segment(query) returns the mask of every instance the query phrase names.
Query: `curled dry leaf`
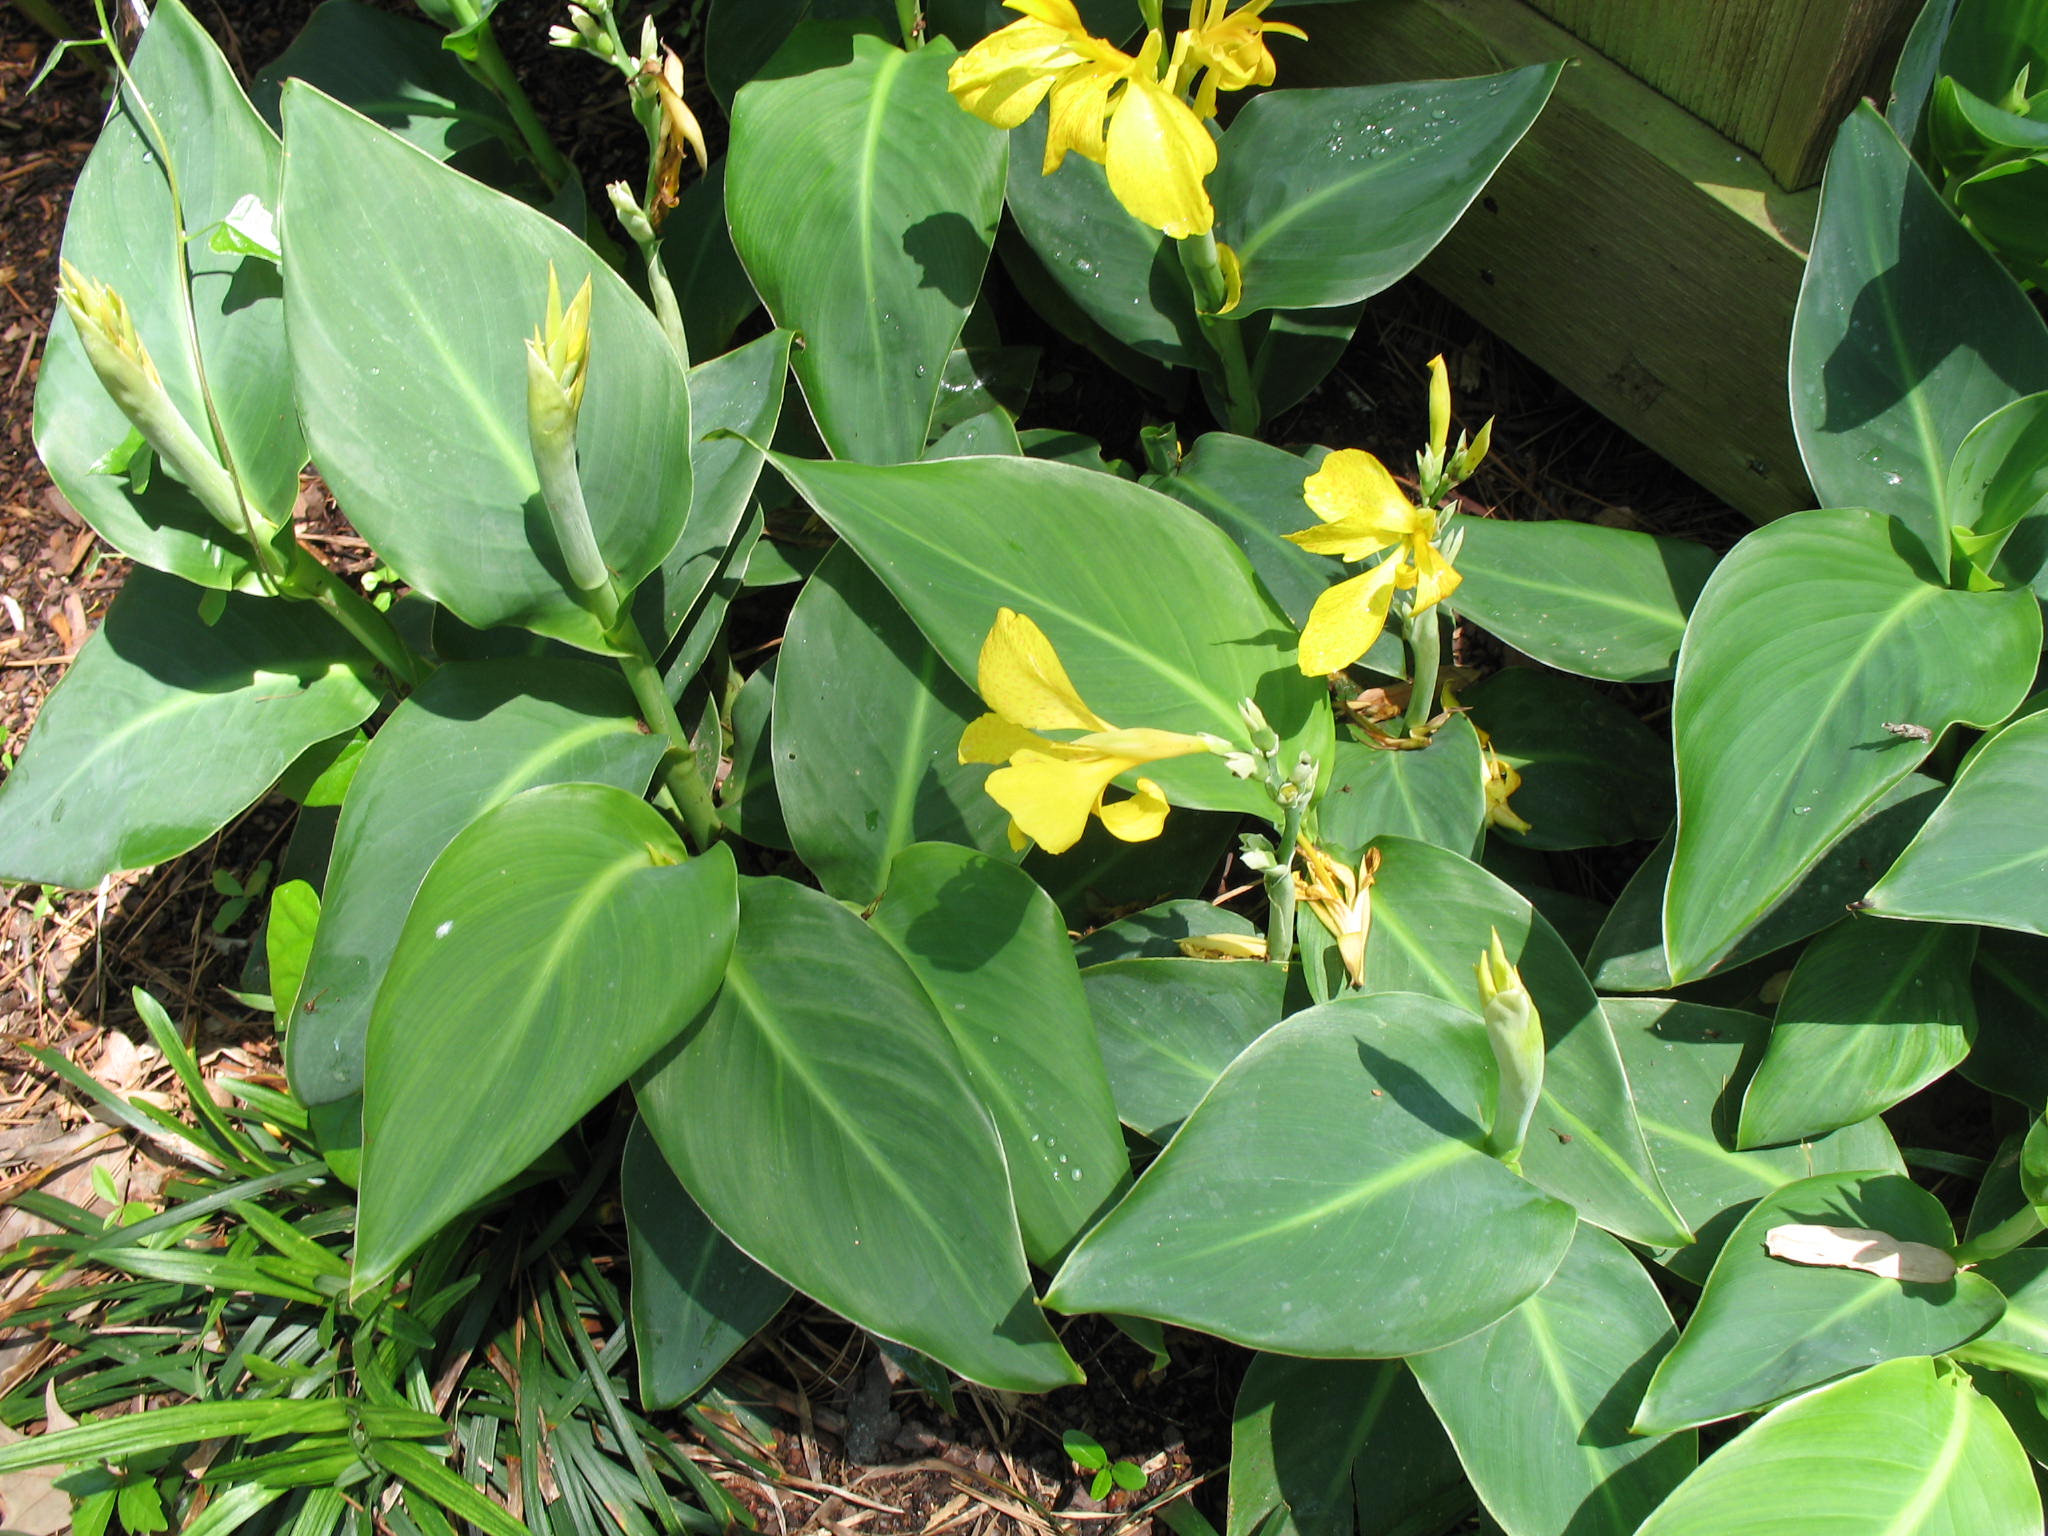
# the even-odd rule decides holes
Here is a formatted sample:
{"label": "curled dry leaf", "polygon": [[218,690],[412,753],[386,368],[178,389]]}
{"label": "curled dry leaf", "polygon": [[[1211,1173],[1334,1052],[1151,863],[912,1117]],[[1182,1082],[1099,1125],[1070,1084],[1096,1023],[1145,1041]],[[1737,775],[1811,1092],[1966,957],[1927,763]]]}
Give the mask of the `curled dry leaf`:
{"label": "curled dry leaf", "polygon": [[1854,1269],[1900,1281],[1940,1284],[1954,1279],[1958,1266],[1949,1254],[1931,1245],[1898,1239],[1886,1233],[1867,1229],[1814,1224],[1788,1224],[1770,1228],[1766,1234],[1767,1252],[1773,1257],[1802,1265]]}

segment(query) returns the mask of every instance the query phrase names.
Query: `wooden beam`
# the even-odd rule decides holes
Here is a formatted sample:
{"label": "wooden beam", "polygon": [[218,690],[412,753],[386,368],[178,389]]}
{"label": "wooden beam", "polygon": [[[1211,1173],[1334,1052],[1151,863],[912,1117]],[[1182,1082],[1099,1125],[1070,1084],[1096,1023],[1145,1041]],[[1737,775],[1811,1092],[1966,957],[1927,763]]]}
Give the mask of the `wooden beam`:
{"label": "wooden beam", "polygon": [[1550,105],[1474,206],[1420,270],[1427,281],[1598,409],[1741,511],[1760,521],[1813,505],[1792,431],[1785,382],[1792,316],[1818,195],[1784,192],[1756,159],[1517,0],[1368,0],[1293,12],[1313,40],[1280,53],[1282,85],[1351,85],[1486,73],[1531,63],[1571,58]]}

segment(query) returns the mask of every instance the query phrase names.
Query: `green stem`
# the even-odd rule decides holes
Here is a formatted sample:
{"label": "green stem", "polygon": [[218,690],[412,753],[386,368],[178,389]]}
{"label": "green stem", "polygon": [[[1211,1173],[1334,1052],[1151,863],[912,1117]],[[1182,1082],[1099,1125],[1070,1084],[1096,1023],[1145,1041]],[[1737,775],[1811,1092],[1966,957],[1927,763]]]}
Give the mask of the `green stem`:
{"label": "green stem", "polygon": [[720,824],[710,791],[700,771],[697,752],[668,695],[660,671],[629,611],[608,636],[625,653],[617,658],[648,726],[667,737],[671,747],[663,762],[662,779],[684,821],[686,831],[697,852],[708,848],[719,836]]}
{"label": "green stem", "polygon": [[1227,298],[1227,286],[1213,232],[1176,241],[1183,270],[1189,282],[1200,326],[1221,363],[1226,428],[1239,436],[1256,436],[1262,420],[1257,391],[1243,341],[1240,322],[1221,312]]}
{"label": "green stem", "polygon": [[2036,1208],[2029,1203],[2013,1215],[1952,1250],[1952,1256],[1959,1265],[1975,1265],[1998,1257],[2019,1247],[2048,1228]]}
{"label": "green stem", "polygon": [[1267,946],[1269,962],[1284,966],[1290,963],[1294,941],[1297,900],[1293,866],[1308,798],[1302,794],[1286,807],[1283,822],[1280,862],[1265,875],[1269,906]]}
{"label": "green stem", "polygon": [[690,355],[678,299],[660,257],[661,241],[657,239],[640,245],[645,262],[650,293],[656,317],[685,368],[690,366]]}
{"label": "green stem", "polygon": [[404,686],[415,686],[422,678],[419,658],[406,646],[386,615],[302,546],[294,545],[289,572],[283,585],[286,595],[313,601],[325,611],[387,671]]}
{"label": "green stem", "polygon": [[915,50],[922,45],[922,30],[919,0],[896,0],[896,11],[904,48],[908,50]]}
{"label": "green stem", "polygon": [[506,106],[536,167],[554,190],[575,176],[573,168],[555,145],[500,48],[490,23],[486,20],[476,27],[474,69]]}
{"label": "green stem", "polygon": [[14,0],[14,5],[29,21],[59,40],[74,38],[77,34],[61,12],[48,0]]}
{"label": "green stem", "polygon": [[1440,664],[1441,641],[1439,619],[1435,607],[1410,613],[1407,623],[1407,636],[1411,657],[1411,697],[1404,723],[1407,735],[1419,735],[1433,716]]}

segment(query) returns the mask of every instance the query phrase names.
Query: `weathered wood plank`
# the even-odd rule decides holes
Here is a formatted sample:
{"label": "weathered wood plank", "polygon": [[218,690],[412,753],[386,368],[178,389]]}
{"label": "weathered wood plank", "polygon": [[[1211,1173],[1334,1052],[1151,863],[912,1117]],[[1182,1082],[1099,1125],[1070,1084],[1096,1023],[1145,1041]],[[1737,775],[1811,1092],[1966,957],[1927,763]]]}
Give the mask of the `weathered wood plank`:
{"label": "weathered wood plank", "polygon": [[1813,505],[1790,424],[1785,378],[1791,319],[1818,196],[1782,191],[1756,159],[1517,0],[1370,0],[1293,12],[1312,38],[1280,55],[1283,85],[1339,85],[1467,75],[1571,57],[1552,102],[1477,203],[1421,269],[1426,280],[1597,408],[1736,507],[1761,520]]}
{"label": "weathered wood plank", "polygon": [[1760,157],[1783,186],[1797,188],[1817,182],[1837,123],[1872,80],[1874,61],[1918,0],[1531,0],[1533,7]]}

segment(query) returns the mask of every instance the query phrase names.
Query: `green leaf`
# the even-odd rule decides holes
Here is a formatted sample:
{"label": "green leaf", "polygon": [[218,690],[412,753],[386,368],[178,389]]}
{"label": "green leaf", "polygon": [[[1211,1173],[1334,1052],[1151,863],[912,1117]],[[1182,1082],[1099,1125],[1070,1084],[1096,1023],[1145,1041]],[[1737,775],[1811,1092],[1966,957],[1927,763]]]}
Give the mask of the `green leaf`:
{"label": "green leaf", "polygon": [[1779,1004],[1768,1047],[1743,1100],[1737,1144],[1746,1147],[1773,1145],[1830,1132],[1890,1108],[1946,1072],[1966,1056],[1976,1020],[1969,982],[1977,937],[1974,928],[1855,919],[1820,936],[1801,954]]}
{"label": "green leaf", "polygon": [[1585,1219],[1632,1240],[1654,1245],[1684,1244],[1692,1237],[1660,1186],[1636,1116],[1620,1055],[1594,992],[1563,941],[1525,899],[1483,869],[1447,851],[1398,837],[1376,840],[1382,858],[1373,892],[1365,977],[1373,991],[1423,991],[1470,1010],[1479,1001],[1473,968],[1496,931],[1538,1006],[1547,1043],[1544,1089],[1524,1156],[1525,1175],[1538,1186],[1574,1204]]}
{"label": "green leaf", "polygon": [[776,658],[772,655],[741,687],[731,706],[731,770],[718,790],[722,823],[739,837],[758,845],[789,851],[790,841],[774,779],[772,714],[777,672]]}
{"label": "green leaf", "polygon": [[685,332],[696,358],[716,360],[725,352],[735,331],[760,307],[760,300],[733,246],[725,214],[726,163],[723,157],[715,160],[698,180],[686,189],[662,226],[661,261],[677,298]]}
{"label": "green leaf", "polygon": [[642,800],[610,785],[569,783],[531,788],[481,816],[447,845],[419,888],[377,998],[365,1054],[364,1145],[355,1286],[359,1292],[391,1276],[411,1251],[472,1202],[516,1175],[676,1034],[717,990],[736,923],[736,878],[730,852],[722,846],[691,860],[670,824]]}
{"label": "green leaf", "polygon": [[[1029,616],[1044,630],[1088,706],[1120,728],[1152,727],[1241,739],[1240,699],[1255,698],[1282,741],[1283,762],[1303,751],[1327,760],[1332,730],[1322,680],[1302,677],[1294,662],[1295,633],[1254,581],[1241,555],[1217,529],[1171,499],[1108,475],[1024,458],[959,459],[883,468],[773,457],[773,462],[885,583],[959,678],[974,678],[982,643],[1002,605]],[[1149,764],[1143,769],[1177,806],[1274,814],[1265,790],[1231,776],[1220,757],[1199,755]]]}
{"label": "green leaf", "polygon": [[741,1253],[712,1224],[674,1176],[645,1126],[636,1121],[625,1143],[620,1193],[630,1242],[632,1328],[642,1407],[671,1408],[695,1398],[735,1353],[777,1314],[792,1294],[788,1286]]}
{"label": "green leaf", "polygon": [[958,762],[958,746],[965,726],[983,711],[972,690],[951,672],[891,594],[849,547],[840,544],[829,553],[800,593],[788,620],[774,684],[774,781],[792,845],[829,894],[865,904],[880,896],[893,858],[918,841],[951,841],[1014,860],[1006,834],[1009,816],[981,790],[986,769]]}
{"label": "green leaf", "polygon": [[1969,1081],[2027,1106],[2030,1112],[2048,1101],[2048,1058],[2040,1051],[2040,1041],[2048,1035],[2048,939],[1987,929],[1979,936],[1974,987],[1978,1029],[1971,1051],[1959,1070]]}
{"label": "green leaf", "polygon": [[144,567],[136,570],[43,708],[18,763],[0,786],[0,876],[90,890],[108,873],[160,864],[196,846],[254,803],[306,748],[363,722],[380,700],[366,657],[337,625],[311,605],[233,594],[212,626],[198,613],[202,590]]}
{"label": "green leaf", "polygon": [[[1671,978],[1679,983],[1703,974],[1725,958],[1884,793],[1914,770],[1952,723],[1988,725],[2004,718],[2027,694],[2041,650],[2041,610],[2030,592],[1963,593],[1940,585],[1900,524],[1877,513],[1819,510],[1788,517],[1754,532],[1721,563],[1696,609],[1678,671],[1673,712],[1680,803],[1676,851],[1665,899],[1665,938]],[[1922,727],[1925,741],[1886,730],[1887,723]]]}
{"label": "green leaf", "polygon": [[577,429],[581,482],[598,548],[624,590],[639,584],[675,545],[690,507],[692,437],[685,372],[647,306],[593,251],[551,218],[453,171],[299,81],[283,92],[288,153],[282,201],[295,393],[314,454],[342,509],[395,572],[476,629],[518,624],[587,649],[605,649],[598,621],[575,600],[542,502],[528,435],[526,342],[543,319],[552,264],[566,300],[588,276],[593,285],[588,380]]}
{"label": "green leaf", "polygon": [[1778,1408],[1702,1465],[1642,1527],[1639,1536],[1749,1536],[1795,1528],[1804,1536],[2031,1536],[2041,1527],[2041,1504],[2024,1451],[1996,1407],[1973,1389],[1965,1372],[1938,1361],[1916,1358],[1893,1360]]}
{"label": "green leaf", "polygon": [[1098,821],[1091,821],[1077,845],[1057,856],[1035,847],[1025,855],[1022,868],[1054,899],[1071,929],[1087,929],[1129,911],[1178,897],[1186,898],[1214,888],[1213,878],[1240,821],[1237,816],[1202,812],[1170,815],[1160,837],[1140,843],[1125,843],[1113,837]]}
{"label": "green leaf", "polygon": [[2004,585],[2031,584],[2038,594],[2048,594],[2048,393],[2028,395],[1996,411],[1970,431],[1959,448],[1948,472],[1948,498],[1956,528],[1956,547],[1980,569],[1996,576]]}
{"label": "green leaf", "polygon": [[1432,736],[1428,747],[1417,750],[1387,750],[1340,739],[1336,745],[1317,813],[1320,840],[1325,846],[1354,853],[1380,833],[1414,838],[1464,855],[1476,846],[1485,823],[1484,773],[1478,739],[1470,719],[1459,714]]}
{"label": "green leaf", "polygon": [[[1092,966],[1081,973],[1120,1120],[1156,1144],[1168,1141],[1232,1061],[1283,1016],[1287,977],[1283,968],[1258,962],[1180,958],[1131,958]],[[1210,932],[1231,932],[1227,925],[1217,924]]]}
{"label": "green leaf", "polygon": [[1036,1307],[1012,1209],[1001,1143],[918,977],[883,939],[831,898],[785,881],[759,878],[742,883],[740,928],[723,990],[701,1021],[652,1064],[635,1085],[645,1123],[685,1186],[733,1243],[784,1280],[871,1331],[919,1350],[966,1377],[1008,1390],[1045,1391],[1082,1379]]}
{"label": "green leaf", "polygon": [[[1946,785],[1924,774],[1911,773],[1879,795],[1866,812],[1718,962],[1701,975],[1721,975],[1749,961],[1779,951],[1842,920],[1845,908],[1867,889],[1872,872],[1889,867],[1945,793]],[[1657,992],[1673,986],[1664,952],[1661,910],[1671,865],[1674,836],[1668,833],[1627,883],[1595,941],[1587,968],[1597,988],[1604,992]]]}
{"label": "green leaf", "polygon": [[301,988],[301,982],[319,921],[321,905],[320,893],[305,880],[288,880],[272,893],[264,930],[265,957],[275,1013],[288,1030]]}
{"label": "green leaf", "polygon": [[1938,923],[1982,923],[2048,936],[2048,806],[2043,805],[2042,788],[2048,781],[2048,709],[2015,720],[1979,746],[1957,776],[1953,788],[1903,854],[1869,893],[1868,907],[1886,916],[1922,918]]}
{"label": "green leaf", "polygon": [[1272,1029],[1236,1059],[1126,1199],[1081,1241],[1055,1278],[1044,1304],[1057,1310],[1127,1313],[1206,1331],[1249,1347],[1330,1358],[1372,1358],[1435,1349],[1499,1318],[1546,1282],[1569,1247],[1574,1223],[1570,1208],[1541,1194],[1481,1149],[1494,1065],[1477,1018],[1429,997],[1379,993],[1313,1008]]}
{"label": "green leaf", "polygon": [[2038,1383],[2048,1382],[2048,1249],[2023,1247],[1977,1265],[1977,1272],[1999,1289],[2006,1299],[2006,1310],[1997,1322],[1957,1352],[1960,1359],[2009,1371]]}
{"label": "green leaf", "polygon": [[1224,138],[1210,189],[1217,211],[1217,238],[1233,247],[1242,266],[1243,294],[1236,315],[1271,309],[1326,308],[1368,299],[1409,273],[1449,231],[1542,110],[1562,67],[1551,63],[1473,79],[1275,92],[1257,96],[1237,114]]}
{"label": "green leaf", "polygon": [[1533,668],[1515,667],[1499,672],[1460,698],[1471,708],[1471,722],[1490,737],[1495,755],[1519,771],[1523,780],[1511,803],[1532,828],[1526,835],[1502,828],[1500,834],[1512,843],[1541,850],[1598,847],[1659,838],[1670,825],[1673,810],[1671,752],[1631,711],[1575,679]]}
{"label": "green leaf", "polygon": [[[158,6],[130,64],[134,85],[124,87],[76,185],[60,256],[121,295],[170,398],[204,443],[213,443],[200,364],[235,472],[250,503],[276,521],[289,518],[307,451],[292,409],[279,270],[264,259],[217,251],[207,237],[245,195],[276,207],[280,157],[278,141],[247,102],[226,60],[180,0]],[[230,589],[252,580],[252,551],[225,531],[182,484],[161,469],[143,484],[139,468],[99,468],[131,435],[132,423],[98,383],[67,312],[58,306],[38,376],[34,433],[37,452],[67,499],[110,544],[136,561],[209,588]],[[184,246],[180,261],[180,228],[161,156],[167,145],[182,203]]]}
{"label": "green leaf", "polygon": [[1670,1313],[1642,1264],[1616,1240],[1582,1223],[1561,1267],[1544,1288],[1490,1328],[1409,1362],[1487,1509],[1511,1536],[1632,1536],[1641,1522],[1698,1463],[1696,1437],[1688,1431],[1659,1438],[1632,1435],[1629,1417],[1658,1359],[1677,1337]]}
{"label": "green leaf", "polygon": [[1253,935],[1260,931],[1247,919],[1229,909],[1198,900],[1176,900],[1164,902],[1103,926],[1075,940],[1076,963],[1085,968],[1120,960],[1143,958],[1176,958],[1184,955],[1177,942],[1180,938],[1211,934]]}
{"label": "green leaf", "polygon": [[1984,97],[2001,98],[2011,91],[2022,70],[2028,71],[2034,83],[2048,84],[2048,51],[2044,51],[2044,28],[2048,22],[2041,0],[1964,0],[1955,6],[1940,47],[1940,70]]}
{"label": "green leaf", "polygon": [[908,54],[873,37],[856,36],[848,63],[748,84],[735,99],[726,194],[727,215],[736,249],[776,323],[805,337],[793,364],[822,437],[836,457],[869,463],[901,463],[922,454],[944,367],[979,288],[1001,210],[1006,137],[958,107],[945,87],[953,50],[938,42]]}
{"label": "green leaf", "polygon": [[531,660],[445,663],[393,713],[367,750],[342,809],[323,892],[324,903],[290,1027],[286,1058],[294,1091],[309,1104],[330,1103],[360,1091],[371,1009],[415,894],[435,859],[465,827],[525,789],[547,783],[602,782],[636,794],[644,790],[662,753],[662,741],[643,730],[622,678],[582,661]]}
{"label": "green leaf", "polygon": [[[373,1410],[358,1409],[352,1401],[328,1399],[313,1401],[249,1400],[181,1405],[84,1423],[70,1429],[43,1433],[0,1448],[0,1474],[60,1463],[123,1460],[167,1447],[236,1436],[257,1440],[282,1436],[341,1432],[372,1419]],[[444,1428],[435,1416],[404,1409],[380,1411],[379,1431],[386,1434],[439,1436]]]}
{"label": "green leaf", "polygon": [[1949,1350],[1988,1328],[2003,1310],[2003,1299],[1989,1282],[1968,1270],[1941,1284],[1896,1281],[1857,1270],[1806,1266],[1770,1257],[1764,1245],[1768,1230],[1784,1224],[1822,1224],[1877,1230],[1894,1238],[1946,1249],[1954,1244],[1953,1228],[1939,1201],[1901,1176],[1875,1172],[1843,1172],[1805,1178],[1765,1196],[1730,1234],[1680,1342],[1660,1363],[1635,1421],[1638,1432],[1655,1433],[1702,1424],[1759,1408],[1882,1360]]}
{"label": "green leaf", "polygon": [[371,1440],[365,1448],[370,1458],[408,1487],[433,1500],[455,1517],[477,1527],[488,1536],[530,1536],[530,1529],[455,1473],[423,1447],[402,1442]]}
{"label": "green leaf", "polygon": [[1365,309],[1364,301],[1330,308],[1271,310],[1249,318],[1244,335],[1260,411],[1268,421],[1301,402],[1331,373],[1348,349]]}
{"label": "green leaf", "polygon": [[2019,286],[1949,210],[1876,109],[1865,104],[1843,122],[1829,163],[1814,240],[1795,317],[1791,361],[1792,413],[1806,468],[1823,506],[1867,508],[1899,518],[1936,561],[1947,564],[1952,513],[1946,490],[1950,462],[1970,430],[1998,407],[2048,386],[2048,330]]}
{"label": "green leaf", "polygon": [[1454,609],[1524,654],[1567,673],[1620,682],[1655,682],[1672,676],[1688,617],[1718,558],[1709,548],[1689,541],[1564,521],[1521,523],[1466,517],[1456,524],[1463,540],[1455,564],[1463,580],[1450,601]]}
{"label": "green leaf", "polygon": [[895,17],[888,0],[710,0],[705,54],[706,83],[729,114],[737,90],[764,73],[787,72],[774,57],[800,24],[807,21],[851,21],[879,32],[894,25]]}
{"label": "green leaf", "polygon": [[956,1047],[970,1083],[994,1122],[1002,1145],[1026,1256],[1050,1267],[1129,1181],[1129,1163],[1088,1004],[1058,909],[1030,878],[1012,865],[951,843],[920,842],[897,853],[870,923],[914,971]]}
{"label": "green leaf", "polygon": [[1759,1198],[1809,1175],[1875,1169],[1904,1174],[1904,1166],[1884,1122],[1876,1117],[1812,1140],[1750,1151],[1737,1151],[1735,1129],[1740,1098],[1769,1037],[1770,1022],[1754,1014],[1659,998],[1605,998],[1602,1003],[1627,1068],[1632,1095],[1662,1186],[1697,1237],[1693,1244],[1658,1256],[1665,1267],[1696,1285],[1703,1284],[1729,1233]]}
{"label": "green leaf", "polygon": [[[1454,1450],[1403,1361],[1304,1360],[1263,1353],[1254,1357],[1234,1402],[1227,1536],[1353,1536],[1354,1529],[1384,1533],[1439,1530],[1474,1502]],[[1354,1506],[1354,1472],[1359,1483]]]}

